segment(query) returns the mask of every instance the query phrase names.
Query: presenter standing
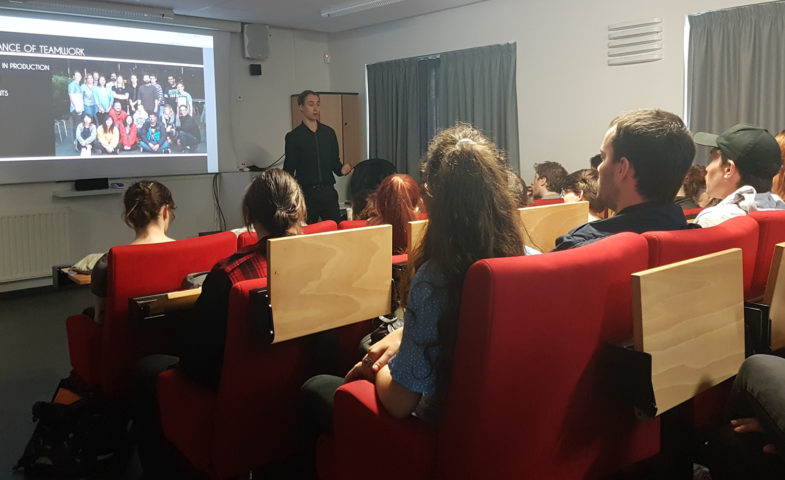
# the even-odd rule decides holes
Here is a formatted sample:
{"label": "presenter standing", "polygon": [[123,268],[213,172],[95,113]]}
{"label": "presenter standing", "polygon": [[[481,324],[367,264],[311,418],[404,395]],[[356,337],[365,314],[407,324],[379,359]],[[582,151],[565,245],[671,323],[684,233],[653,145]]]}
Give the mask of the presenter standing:
{"label": "presenter standing", "polygon": [[296,178],[304,193],[307,210],[307,223],[311,225],[320,219],[340,221],[338,194],[334,186],[335,182],[334,174],[340,176],[350,173],[353,167],[349,164],[342,164],[339,157],[339,149],[336,135],[333,129],[319,122],[320,106],[320,96],[311,90],[305,90],[298,97],[298,106],[304,118],[301,124],[285,136],[285,155],[284,170]]}

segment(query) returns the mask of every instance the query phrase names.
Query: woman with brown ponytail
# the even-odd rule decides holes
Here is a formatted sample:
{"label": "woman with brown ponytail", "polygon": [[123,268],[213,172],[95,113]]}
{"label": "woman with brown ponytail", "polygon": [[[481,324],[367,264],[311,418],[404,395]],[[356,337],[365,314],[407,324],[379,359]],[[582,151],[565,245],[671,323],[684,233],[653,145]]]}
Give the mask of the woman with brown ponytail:
{"label": "woman with brown ponytail", "polygon": [[[148,180],[141,180],[130,186],[125,192],[123,221],[135,231],[135,238],[130,245],[170,242],[175,240],[166,235],[170,223],[174,217],[175,204],[168,188],[160,182]],[[95,309],[93,315],[94,320],[98,323],[103,323],[105,300],[107,293],[107,274],[108,258],[106,254],[100,258],[92,269],[91,286],[91,292],[96,296]]]}
{"label": "woman with brown ponytail", "polygon": [[230,292],[233,285],[244,280],[267,277],[266,239],[299,234],[306,215],[304,196],[297,182],[291,175],[280,169],[269,169],[257,176],[248,188],[242,203],[243,217],[246,227],[253,227],[260,239],[257,243],[239,251],[215,264],[202,284],[202,292],[195,305],[193,320],[189,323],[180,358],[167,355],[151,355],[139,361],[136,368],[135,407],[134,428],[138,443],[138,454],[146,478],[183,478],[183,473],[170,456],[174,447],[169,444],[161,430],[158,406],[156,381],[158,374],[179,363],[179,368],[182,373],[206,388],[217,390],[219,385],[224,353]]}
{"label": "woman with brown ponytail", "polygon": [[248,227],[253,227],[260,240],[255,244],[239,251],[233,255],[220,261],[214,266],[202,285],[202,292],[195,306],[195,322],[188,328],[192,335],[187,341],[180,362],[181,372],[207,387],[217,390],[222,366],[230,290],[235,283],[245,280],[267,277],[267,265],[265,257],[267,239],[299,234],[306,214],[304,196],[295,179],[282,169],[270,169],[263,172],[253,180],[246,193],[242,204],[244,224]]}

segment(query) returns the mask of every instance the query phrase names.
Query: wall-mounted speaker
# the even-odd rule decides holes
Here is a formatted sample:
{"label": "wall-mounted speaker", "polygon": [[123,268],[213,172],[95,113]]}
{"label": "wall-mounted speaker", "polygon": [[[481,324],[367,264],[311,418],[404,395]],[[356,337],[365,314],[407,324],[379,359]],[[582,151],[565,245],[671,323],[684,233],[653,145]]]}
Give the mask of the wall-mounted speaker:
{"label": "wall-mounted speaker", "polygon": [[249,72],[251,76],[261,76],[262,74],[262,68],[261,64],[250,64],[249,67]]}
{"label": "wall-mounted speaker", "polygon": [[261,24],[243,24],[242,30],[243,40],[243,54],[244,58],[254,60],[266,60],[269,56],[269,26]]}

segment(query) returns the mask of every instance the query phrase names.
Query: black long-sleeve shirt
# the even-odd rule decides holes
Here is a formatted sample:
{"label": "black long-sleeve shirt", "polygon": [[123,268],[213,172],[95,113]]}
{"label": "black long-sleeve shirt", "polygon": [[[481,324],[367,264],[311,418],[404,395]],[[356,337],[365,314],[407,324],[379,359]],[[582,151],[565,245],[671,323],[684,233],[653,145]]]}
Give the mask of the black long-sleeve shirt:
{"label": "black long-sleeve shirt", "polygon": [[300,125],[288,133],[285,138],[285,160],[283,169],[294,176],[302,187],[306,187],[318,185],[331,185],[335,183],[333,174],[341,176],[341,167],[337,138],[335,132],[331,127],[318,123],[316,132],[312,131],[302,122]]}

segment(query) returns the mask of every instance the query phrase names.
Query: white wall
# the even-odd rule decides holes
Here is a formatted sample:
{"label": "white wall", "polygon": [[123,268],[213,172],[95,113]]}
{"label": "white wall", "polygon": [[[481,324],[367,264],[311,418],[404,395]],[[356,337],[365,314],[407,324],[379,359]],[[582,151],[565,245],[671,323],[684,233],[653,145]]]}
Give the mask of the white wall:
{"label": "white wall", "polygon": [[[332,60],[331,76],[333,88],[364,92],[364,65],[375,62],[507,42],[517,42],[517,86],[521,172],[524,179],[531,180],[533,163],[547,160],[559,161],[570,171],[588,167],[588,159],[597,152],[607,125],[616,114],[626,110],[648,107],[658,107],[683,115],[684,65],[684,28],[686,15],[754,2],[741,0],[609,0],[586,2],[571,0],[489,0],[482,3],[330,36]],[[607,25],[616,23],[650,17],[663,17],[664,39],[664,60],[646,64],[617,67],[607,67]]]}
{"label": "white wall", "polygon": [[[258,63],[243,59],[239,34],[220,33],[216,35],[217,100],[219,113],[219,164],[221,172],[236,172],[240,164],[268,166],[284,152],[284,134],[291,129],[290,95],[306,88],[317,90],[330,90],[329,66],[323,63],[322,54],[327,48],[327,36],[322,34],[273,28],[271,32],[269,58],[263,62],[263,76],[250,77],[247,64]],[[113,245],[128,243],[133,239],[133,233],[121,222],[122,196],[118,195],[61,199],[52,197],[52,192],[72,190],[72,182],[11,185],[0,185],[0,210],[20,211],[67,207],[71,212],[71,254],[57,263],[74,262],[88,253],[105,251]],[[191,175],[156,178],[171,188],[177,206],[176,219],[169,230],[172,237],[183,238],[219,228],[212,190],[212,175]],[[223,173],[221,185],[222,205],[229,227],[239,227],[241,222],[239,208],[241,197],[251,175],[242,173]],[[0,291],[50,284],[48,278],[34,282],[0,284]],[[129,185],[135,179],[112,179]]]}

